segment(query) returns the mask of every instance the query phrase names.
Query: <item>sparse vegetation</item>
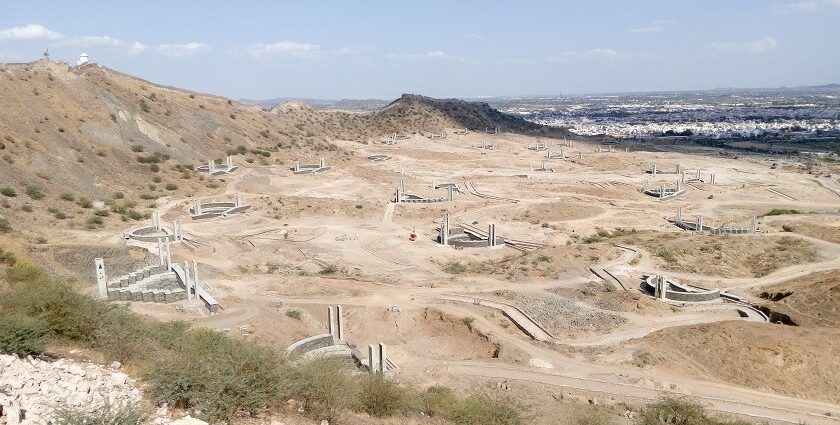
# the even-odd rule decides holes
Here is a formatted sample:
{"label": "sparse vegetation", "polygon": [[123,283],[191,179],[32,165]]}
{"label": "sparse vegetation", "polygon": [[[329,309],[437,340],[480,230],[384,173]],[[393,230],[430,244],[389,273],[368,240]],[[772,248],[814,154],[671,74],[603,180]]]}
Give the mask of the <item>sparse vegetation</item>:
{"label": "sparse vegetation", "polygon": [[148,415],[137,407],[129,405],[118,406],[106,405],[91,412],[83,410],[64,410],[57,413],[54,422],[57,425],[138,425],[145,423],[148,419]]}
{"label": "sparse vegetation", "polygon": [[664,260],[669,264],[673,264],[677,262],[677,258],[671,249],[666,247],[661,247],[657,254],[657,255]]}
{"label": "sparse vegetation", "polygon": [[292,309],[293,310],[287,310],[285,314],[286,316],[296,320],[301,320],[302,315],[300,311]]}
{"label": "sparse vegetation", "polygon": [[324,275],[333,275],[337,273],[338,269],[335,265],[331,264],[328,264],[323,266],[319,272],[319,274]]}
{"label": "sparse vegetation", "polygon": [[443,271],[447,273],[454,274],[458,274],[466,272],[466,266],[459,262],[449,262],[443,267]]}
{"label": "sparse vegetation", "polygon": [[744,421],[710,417],[707,413],[705,409],[701,404],[685,399],[671,397],[667,397],[655,403],[648,405],[643,414],[635,423],[637,425],[664,425],[668,424],[697,425],[748,425],[751,423]]}
{"label": "sparse vegetation", "polygon": [[771,216],[788,215],[801,214],[801,211],[794,209],[781,209],[775,208],[762,215],[763,216]]}
{"label": "sparse vegetation", "polygon": [[36,186],[27,186],[25,192],[29,198],[33,199],[34,200],[39,200],[44,198],[45,196],[42,189]]}
{"label": "sparse vegetation", "polygon": [[3,187],[5,188],[0,189],[0,194],[1,194],[7,197],[15,197],[17,196],[17,192],[12,188],[8,187]]}

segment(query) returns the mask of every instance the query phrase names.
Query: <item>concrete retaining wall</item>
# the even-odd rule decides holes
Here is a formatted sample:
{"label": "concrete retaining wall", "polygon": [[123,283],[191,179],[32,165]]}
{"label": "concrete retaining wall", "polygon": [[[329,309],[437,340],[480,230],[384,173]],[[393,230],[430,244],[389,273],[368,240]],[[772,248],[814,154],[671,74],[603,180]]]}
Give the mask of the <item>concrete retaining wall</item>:
{"label": "concrete retaining wall", "polygon": [[287,348],[286,353],[289,357],[297,357],[314,350],[331,346],[335,344],[335,337],[331,334],[323,334],[307,338],[294,343]]}

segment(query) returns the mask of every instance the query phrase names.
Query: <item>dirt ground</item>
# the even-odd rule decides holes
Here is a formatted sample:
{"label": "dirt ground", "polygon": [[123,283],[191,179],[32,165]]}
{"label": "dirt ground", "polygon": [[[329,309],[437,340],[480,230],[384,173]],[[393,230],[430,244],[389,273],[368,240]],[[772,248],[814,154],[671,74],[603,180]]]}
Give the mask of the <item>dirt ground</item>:
{"label": "dirt ground", "polygon": [[[531,400],[532,423],[557,423],[557,418],[571,418],[594,398],[620,423],[630,422],[622,414],[671,391],[688,394],[720,412],[826,424],[825,411],[836,411],[838,389],[837,338],[819,338],[835,331],[755,322],[757,313],[741,316],[742,305],[720,301],[696,306],[666,304],[640,291],[642,275],[661,272],[685,283],[723,289],[752,302],[778,304],[772,308],[796,318],[793,310],[820,308],[821,319],[836,319],[835,298],[819,299],[820,291],[834,291],[828,278],[840,268],[840,243],[827,232],[836,221],[829,215],[811,224],[799,216],[761,217],[757,235],[727,236],[698,235],[683,231],[669,222],[680,205],[686,215],[703,215],[707,223],[738,224],[777,205],[807,211],[840,211],[840,198],[798,170],[773,170],[765,159],[723,159],[714,152],[705,154],[647,150],[595,154],[596,146],[575,141],[563,151],[573,159],[547,161],[554,172],[531,171],[545,155],[525,148],[535,140],[526,135],[468,133],[433,142],[417,134],[393,146],[336,139],[328,171],[315,175],[292,175],[285,155],[280,164],[253,162],[223,179],[213,179],[214,190],[158,200],[155,204],[167,223],[179,218],[191,243],[173,245],[173,261],[197,260],[201,282],[224,308],[212,316],[200,304],[185,302],[171,304],[131,303],[131,309],[162,320],[185,320],[283,350],[297,340],[326,332],[326,306],[344,305],[347,340],[364,352],[369,344],[385,343],[401,377],[422,386],[440,384],[463,390],[471,386]],[[109,278],[157,256],[156,245],[124,241],[121,235],[146,221],[93,229],[49,228],[46,243],[27,248],[68,276],[74,275],[94,293],[92,257],[104,256]],[[525,252],[510,247],[459,249],[435,243],[442,214],[449,213],[453,223],[468,223],[483,229],[494,222],[499,236],[526,244]],[[673,176],[651,176],[641,171],[652,161],[716,173],[718,184],[692,183],[683,197],[664,202],[641,193],[642,186],[672,182]],[[185,214],[191,200],[230,199],[237,191],[252,208],[239,215],[194,221]],[[501,309],[442,299],[449,294],[500,301],[515,306],[555,337],[549,341],[536,341]],[[454,202],[396,205],[389,202],[400,179],[405,181],[407,191],[435,198],[446,194],[432,185],[453,182],[460,187]],[[794,293],[777,302],[760,299],[761,291]],[[594,274],[592,270],[609,270],[624,286]],[[392,159],[374,163],[364,157],[386,151]],[[476,148],[484,140],[500,146],[493,152]],[[349,419],[348,423],[367,423],[364,418]],[[794,231],[782,229],[790,221]]]}

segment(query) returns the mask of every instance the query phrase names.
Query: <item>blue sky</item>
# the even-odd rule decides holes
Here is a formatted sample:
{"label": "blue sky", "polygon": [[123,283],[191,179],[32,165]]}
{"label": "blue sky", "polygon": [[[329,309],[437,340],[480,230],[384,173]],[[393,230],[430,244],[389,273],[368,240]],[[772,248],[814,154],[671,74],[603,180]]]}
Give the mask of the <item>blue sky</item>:
{"label": "blue sky", "polygon": [[34,61],[47,46],[55,59],[75,62],[80,52],[87,52],[94,62],[156,82],[236,98],[308,97],[315,98],[394,98],[405,92],[441,97],[458,97],[692,89],[785,86],[840,83],[840,0],[566,1],[230,1],[51,1],[0,1],[0,62]]}

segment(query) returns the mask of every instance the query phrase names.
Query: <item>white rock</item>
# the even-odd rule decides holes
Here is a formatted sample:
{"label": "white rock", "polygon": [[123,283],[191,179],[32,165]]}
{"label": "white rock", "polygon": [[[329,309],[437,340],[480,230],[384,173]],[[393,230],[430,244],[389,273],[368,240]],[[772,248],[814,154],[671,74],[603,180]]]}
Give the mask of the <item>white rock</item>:
{"label": "white rock", "polygon": [[192,418],[192,417],[188,415],[180,419],[174,421],[169,424],[172,425],[206,425],[208,423],[196,418]]}

